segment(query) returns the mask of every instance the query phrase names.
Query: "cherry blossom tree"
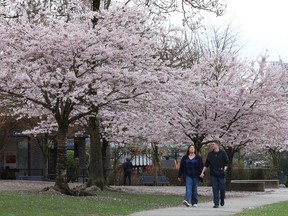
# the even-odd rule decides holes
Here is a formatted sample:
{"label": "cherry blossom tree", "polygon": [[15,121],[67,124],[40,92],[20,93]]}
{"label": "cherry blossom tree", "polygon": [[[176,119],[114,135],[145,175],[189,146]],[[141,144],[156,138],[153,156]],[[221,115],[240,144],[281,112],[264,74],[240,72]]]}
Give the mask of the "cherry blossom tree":
{"label": "cherry blossom tree", "polygon": [[[169,87],[161,92],[163,98],[159,101],[161,105],[155,106],[162,112],[156,119],[162,119],[174,126],[173,131],[167,127],[160,127],[162,129],[166,128],[170,135],[174,136],[174,140],[182,141],[188,138],[193,141],[199,151],[201,151],[202,146],[208,143],[210,138],[218,138],[222,140],[225,149],[228,153],[231,163],[235,153],[244,148],[248,147],[259,148],[256,144],[260,137],[264,137],[268,128],[277,123],[281,122],[281,127],[285,127],[287,107],[285,98],[286,90],[281,87],[285,81],[285,71],[267,67],[267,60],[265,56],[253,66],[250,62],[239,58],[234,48],[236,42],[234,36],[230,37],[229,26],[224,33],[222,42],[218,37],[216,29],[214,33],[215,44],[208,44],[200,50],[202,52],[200,56],[196,56],[196,61],[191,60],[195,64],[189,64],[189,58],[185,59],[187,64],[183,64],[183,58],[176,57],[176,55],[166,59],[171,60],[170,67],[180,68],[181,67],[186,70],[175,70],[175,74],[165,74],[170,77],[165,80],[165,84]],[[153,115],[149,115],[148,121],[142,120],[142,125],[137,128],[153,141],[153,130],[158,127],[160,122],[153,119],[154,126],[149,121]],[[162,134],[155,139],[158,140],[167,141],[169,136]],[[283,132],[280,137],[284,140],[285,135]],[[139,119],[138,115],[134,115],[134,119]],[[154,111],[154,116],[158,113]],[[190,57],[194,58],[195,54]]]}
{"label": "cherry blossom tree", "polygon": [[[68,5],[66,1],[59,0],[51,2],[47,1],[31,1],[21,2],[21,6],[17,4],[13,9],[14,4],[10,3],[4,5],[7,9],[3,15],[6,21],[8,17],[17,19],[16,22],[23,22],[23,17],[25,17],[27,23],[31,25],[49,26],[53,28],[55,21],[62,23],[69,23],[72,19],[72,22],[75,21],[73,16],[78,16],[88,11],[90,2],[88,1],[82,1],[83,5],[77,4],[77,1],[70,1]],[[96,105],[91,103],[90,108],[93,109],[82,115],[84,116],[89,113],[90,125],[91,133],[94,132],[96,133],[91,135],[92,141],[95,136],[99,141],[99,131],[97,134],[96,130],[99,124],[94,123],[98,121],[96,116],[90,115],[93,113],[97,115],[98,109],[99,107]],[[97,11],[100,9],[100,1],[93,0],[92,3],[92,10]],[[101,167],[101,161],[97,160],[97,158],[102,158],[98,156],[94,158],[96,166],[93,170],[97,170],[96,167]],[[102,185],[101,184],[101,170],[95,174],[95,176],[100,176],[100,180],[98,184]],[[107,9],[111,2],[106,1],[103,7]],[[80,115],[68,123],[65,123],[65,127],[80,117]],[[95,145],[96,152],[100,152],[101,146]],[[157,6],[156,2],[153,2],[153,6]],[[30,26],[26,29],[33,28],[35,27]],[[26,40],[32,40],[28,36]],[[140,90],[137,94],[136,91],[134,96],[139,94]],[[47,113],[43,113],[41,114],[48,115]],[[49,8],[49,10],[45,10],[45,8]],[[157,7],[157,10],[162,7]],[[89,90],[93,92],[92,88]],[[201,9],[205,9],[203,6]],[[51,126],[54,124],[52,122]]]}
{"label": "cherry blossom tree", "polygon": [[[160,70],[159,64],[155,54],[156,45],[154,21],[159,21],[153,17],[153,21],[146,25],[149,16],[162,8],[176,10],[176,1],[167,2],[159,1],[145,1],[145,8],[150,10],[150,14],[143,9],[143,1],[133,1],[133,6],[138,5],[144,13],[128,9],[132,1],[127,1],[125,9],[116,11],[111,6],[109,11],[100,10],[100,1],[93,0],[92,9],[100,13],[87,13],[89,1],[83,1],[84,6],[72,1],[68,4],[64,1],[59,0],[52,6],[48,6],[49,10],[44,10],[35,3],[28,11],[17,5],[14,9],[2,13],[1,28],[4,33],[1,37],[0,49],[3,50],[0,57],[5,66],[1,73],[1,77],[6,81],[0,88],[2,93],[9,96],[7,103],[11,96],[18,99],[18,106],[13,110],[17,114],[24,114],[30,116],[49,116],[57,122],[58,128],[58,148],[59,154],[57,164],[57,187],[67,189],[67,185],[63,183],[65,172],[65,143],[67,128],[77,120],[87,116],[91,131],[91,136],[98,140],[100,139],[98,113],[103,107],[115,105],[119,102],[136,97],[157,88],[151,88],[151,83],[158,83],[158,79],[153,73]],[[181,6],[184,12],[185,20],[193,19],[200,10],[212,11],[219,15],[223,12],[223,5],[216,1],[210,0],[206,1],[183,1]],[[166,93],[175,88],[176,92],[183,78],[177,74],[173,79],[173,88],[168,89]],[[100,178],[95,180],[96,184],[102,186],[101,169],[99,173]],[[104,8],[109,8],[111,1],[105,1]],[[102,167],[101,162],[97,156],[95,164],[99,163],[97,167]],[[150,128],[144,133],[152,135],[154,131]],[[188,14],[187,8],[190,4],[192,10]],[[160,140],[159,136],[150,140]],[[96,18],[97,23],[90,23]],[[167,131],[172,130],[168,126]],[[189,23],[199,23],[194,21]],[[17,79],[13,74],[17,74]]]}
{"label": "cherry blossom tree", "polygon": [[[185,34],[182,40],[174,41],[168,40],[163,42],[165,49],[161,52],[161,57],[168,60],[170,67],[186,69],[172,75],[167,81],[170,93],[164,92],[163,109],[169,107],[170,112],[165,113],[171,118],[170,123],[174,125],[174,132],[178,132],[177,137],[183,140],[183,136],[189,138],[196,146],[198,151],[212,139],[217,138],[223,140],[223,145],[230,159],[229,174],[231,174],[232,163],[234,154],[242,149],[257,150],[262,149],[267,141],[274,136],[283,141],[278,143],[277,147],[285,148],[283,144],[286,136],[284,132],[287,124],[286,116],[287,108],[285,84],[287,80],[285,69],[270,68],[267,62],[267,56],[260,57],[256,62],[240,59],[237,54],[241,45],[238,41],[238,36],[230,25],[223,31],[217,28],[212,28],[212,34],[207,34],[205,39],[193,35]],[[267,132],[270,128],[278,132],[268,139]]]}
{"label": "cherry blossom tree", "polygon": [[[230,158],[231,163],[229,167],[231,168],[234,153],[245,147],[261,148],[261,146],[254,145],[260,141],[264,142],[267,131],[277,123],[283,128],[287,128],[287,103],[286,98],[287,90],[283,88],[283,84],[287,78],[285,70],[279,70],[269,67],[264,57],[259,61],[257,66],[252,66],[229,53],[217,53],[208,58],[204,59],[200,59],[200,63],[195,65],[191,70],[190,74],[183,75],[182,84],[178,91],[172,89],[170,94],[174,94],[174,101],[164,104],[165,108],[170,105],[170,110],[174,110],[171,114],[171,123],[184,135],[191,139],[200,153],[202,146],[208,143],[210,139],[219,139],[223,141],[223,145]],[[278,132],[277,137],[282,139],[286,137],[286,133],[279,134],[281,130],[275,130]]]}
{"label": "cherry blossom tree", "polygon": [[[248,111],[256,106],[256,92],[259,97],[265,97],[272,98],[268,94],[274,94],[272,91],[277,92],[282,101],[282,110],[286,99],[282,97],[285,93],[285,89],[281,88],[285,79],[285,70],[269,68],[267,64],[267,59],[265,55],[256,63],[240,59],[237,54],[241,45],[238,41],[238,34],[234,32],[233,27],[229,25],[223,30],[216,28],[212,28],[212,34],[206,34],[206,38],[202,39],[197,36],[189,40],[186,35],[183,40],[178,40],[173,43],[164,41],[165,50],[161,53],[161,57],[166,59],[170,62],[169,66],[175,68],[185,68],[179,73],[173,74],[174,78],[167,79],[170,84],[170,92],[164,97],[168,98],[174,94],[171,98],[175,100],[175,108],[169,110],[178,110],[170,116],[176,116],[174,123],[178,121],[184,127],[192,119],[192,115],[197,116],[197,112],[202,113],[211,108],[223,104],[222,111],[225,107],[232,106],[235,112],[230,114],[232,122],[238,121],[239,117],[244,118],[246,114],[242,116],[238,111],[245,106],[248,106],[244,109]],[[198,138],[193,138],[195,143],[202,143],[207,134],[213,135],[213,131],[208,133],[198,134]],[[222,126],[222,133],[217,133],[220,139],[230,128],[230,122],[226,127]],[[215,110],[214,118],[227,117],[227,113],[220,115],[221,111]],[[199,102],[203,105],[203,112],[195,111]],[[270,75],[271,77],[270,82],[271,90],[261,82],[268,82]],[[187,114],[183,114],[178,111],[187,106]],[[178,119],[180,115],[183,120],[184,124]],[[236,134],[245,129],[235,131]],[[193,53],[193,46],[197,51]],[[188,122],[184,121],[191,116]],[[270,106],[271,110],[277,110]],[[208,117],[208,113],[202,116]],[[260,83],[261,88],[258,87],[258,83]],[[165,107],[170,104],[164,104]],[[202,146],[200,144],[198,151]],[[190,98],[191,104],[188,103]],[[198,95],[201,95],[198,100]],[[232,112],[232,109],[227,110]],[[241,97],[239,100],[235,99]],[[190,133],[184,132],[188,135]],[[255,87],[258,91],[254,90]],[[171,101],[167,99],[165,101]],[[196,125],[195,123],[190,125]],[[172,87],[177,86],[177,88]]]}
{"label": "cherry blossom tree", "polygon": [[[65,182],[66,158],[66,152],[65,148],[67,131],[70,125],[85,116],[96,116],[100,108],[145,93],[150,83],[157,82],[157,77],[155,73],[161,68],[155,55],[157,30],[151,24],[145,25],[147,18],[145,10],[115,7],[100,13],[76,14],[71,13],[70,20],[60,20],[56,22],[48,19],[44,24],[35,24],[28,19],[23,10],[23,14],[18,20],[8,20],[4,17],[1,18],[1,39],[0,48],[1,52],[0,59],[2,65],[0,91],[6,97],[3,103],[9,104],[12,97],[16,102],[12,108],[14,113],[30,117],[35,116],[50,116],[57,124],[57,175],[55,186],[61,190],[72,193]],[[98,22],[96,26],[92,25],[91,18],[97,16]]]}

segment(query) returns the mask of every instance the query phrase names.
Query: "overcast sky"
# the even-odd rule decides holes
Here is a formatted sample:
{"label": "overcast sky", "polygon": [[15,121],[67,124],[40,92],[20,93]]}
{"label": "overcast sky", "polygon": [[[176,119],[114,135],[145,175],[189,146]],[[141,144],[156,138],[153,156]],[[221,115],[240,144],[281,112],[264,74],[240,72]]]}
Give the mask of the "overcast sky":
{"label": "overcast sky", "polygon": [[269,61],[278,60],[280,55],[284,62],[288,62],[288,0],[226,0],[227,4],[227,12],[224,16],[220,18],[229,23],[232,23],[232,26],[237,26],[239,33],[240,31],[241,40],[248,42],[242,50],[243,56],[250,58],[255,58],[268,49]]}

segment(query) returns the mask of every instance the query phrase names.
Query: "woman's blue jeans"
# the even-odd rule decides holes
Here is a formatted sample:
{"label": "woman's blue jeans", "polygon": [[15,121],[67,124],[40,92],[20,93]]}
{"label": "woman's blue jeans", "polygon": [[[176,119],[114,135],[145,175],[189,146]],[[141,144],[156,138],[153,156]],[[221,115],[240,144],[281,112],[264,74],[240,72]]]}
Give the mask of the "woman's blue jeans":
{"label": "woman's blue jeans", "polygon": [[188,203],[191,198],[191,204],[197,204],[198,202],[198,189],[199,179],[198,177],[194,178],[187,176],[186,175],[185,182],[186,189],[185,194],[185,199]]}

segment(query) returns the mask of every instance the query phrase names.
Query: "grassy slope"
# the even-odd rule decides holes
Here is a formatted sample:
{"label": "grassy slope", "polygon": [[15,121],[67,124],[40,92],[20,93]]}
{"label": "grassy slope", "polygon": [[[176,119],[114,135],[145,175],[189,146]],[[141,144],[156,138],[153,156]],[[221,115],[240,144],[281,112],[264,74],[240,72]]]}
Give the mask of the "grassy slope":
{"label": "grassy slope", "polygon": [[236,215],[239,216],[260,216],[258,215],[265,216],[283,216],[288,215],[288,202],[279,202],[281,203],[277,203],[269,205],[261,206],[261,207],[250,210],[246,210]]}

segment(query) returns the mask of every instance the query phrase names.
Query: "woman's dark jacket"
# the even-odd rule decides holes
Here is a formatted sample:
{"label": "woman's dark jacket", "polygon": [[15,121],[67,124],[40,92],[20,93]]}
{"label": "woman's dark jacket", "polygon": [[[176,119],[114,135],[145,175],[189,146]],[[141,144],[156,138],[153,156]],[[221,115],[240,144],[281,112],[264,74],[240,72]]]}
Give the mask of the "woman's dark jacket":
{"label": "woman's dark jacket", "polygon": [[[195,166],[194,166],[190,168],[186,167],[187,161],[188,160],[190,160],[188,156],[186,155],[185,154],[182,158],[180,163],[180,167],[178,172],[178,176],[180,179],[183,175],[184,180],[186,176],[195,177],[199,177],[203,169],[203,163],[202,158],[198,155],[194,155],[196,156],[192,159],[195,160],[196,160]],[[192,171],[192,174],[189,174],[189,173],[189,169],[194,169],[190,171]]]}

